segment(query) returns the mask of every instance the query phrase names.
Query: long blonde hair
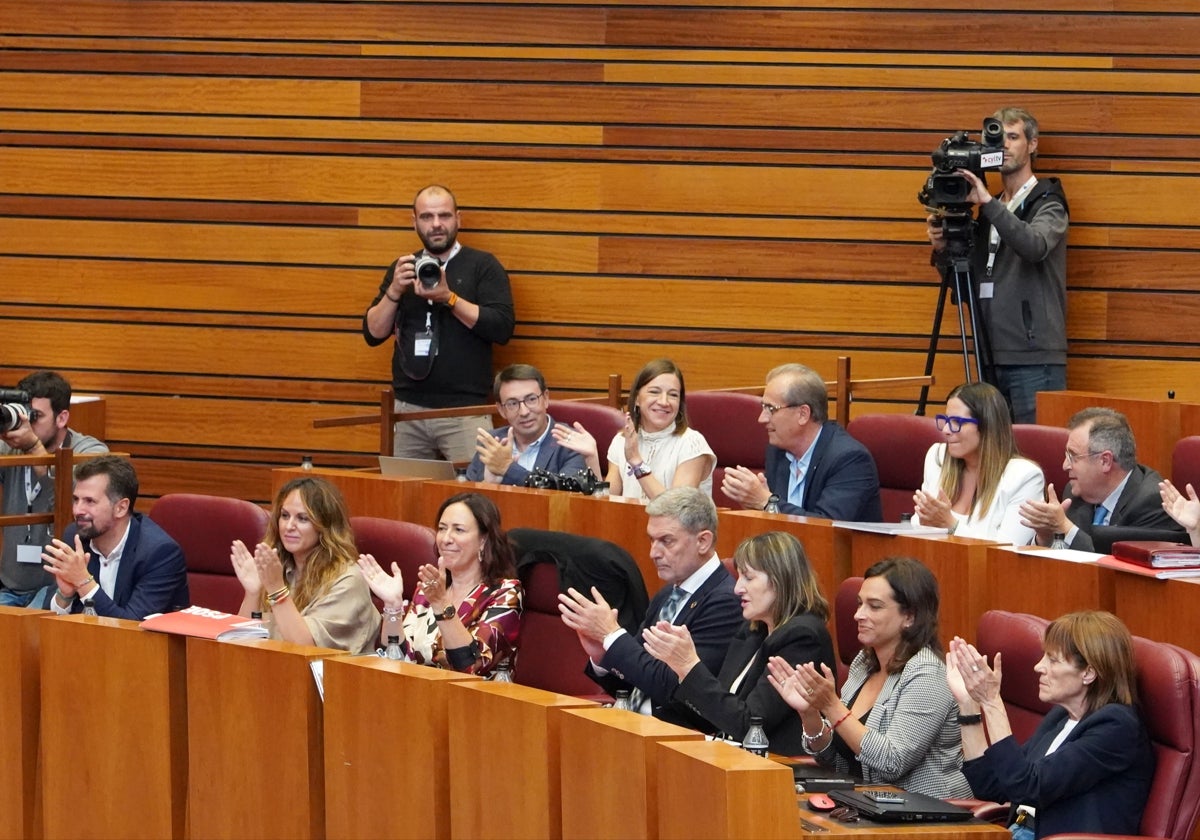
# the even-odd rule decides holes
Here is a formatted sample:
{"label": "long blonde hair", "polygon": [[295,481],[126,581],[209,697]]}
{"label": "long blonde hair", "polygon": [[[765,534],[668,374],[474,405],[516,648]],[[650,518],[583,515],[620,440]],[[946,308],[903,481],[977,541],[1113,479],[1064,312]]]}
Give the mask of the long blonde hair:
{"label": "long blonde hair", "polygon": [[[283,564],[285,577],[291,581],[291,598],[299,611],[325,594],[335,579],[349,566],[354,564],[358,554],[344,498],[334,485],[319,477],[301,477],[290,481],[281,488],[274,501],[264,543],[276,549]],[[279,520],[282,504],[293,491],[298,491],[302,502],[318,535],[318,542],[309,556],[302,571],[298,573],[295,559],[282,544],[279,533]]]}

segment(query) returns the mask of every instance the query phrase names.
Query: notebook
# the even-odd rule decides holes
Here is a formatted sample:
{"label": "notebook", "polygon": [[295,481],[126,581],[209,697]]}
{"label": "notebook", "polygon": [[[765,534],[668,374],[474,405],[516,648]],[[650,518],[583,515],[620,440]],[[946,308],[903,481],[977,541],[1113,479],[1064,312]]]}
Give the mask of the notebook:
{"label": "notebook", "polygon": [[453,463],[446,461],[382,456],[378,456],[382,475],[393,476],[451,480],[456,479],[456,472]]}
{"label": "notebook", "polygon": [[878,822],[894,823],[903,822],[951,822],[964,821],[972,818],[972,811],[930,796],[903,791],[882,791],[866,789],[851,790],[832,790],[828,794],[836,803],[854,808],[862,817]]}

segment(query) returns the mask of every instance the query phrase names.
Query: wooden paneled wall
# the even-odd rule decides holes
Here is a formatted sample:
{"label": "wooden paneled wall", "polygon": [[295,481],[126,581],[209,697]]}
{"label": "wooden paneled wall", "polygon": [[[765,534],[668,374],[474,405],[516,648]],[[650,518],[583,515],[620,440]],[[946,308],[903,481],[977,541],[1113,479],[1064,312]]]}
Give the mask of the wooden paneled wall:
{"label": "wooden paneled wall", "polygon": [[[611,371],[629,378],[646,359],[669,354],[685,368],[690,389],[758,383],[769,366],[800,359],[832,378],[836,355],[850,353],[858,377],[920,374],[938,292],[916,196],[939,140],[1009,103],[1027,106],[1042,122],[1040,172],[1062,176],[1071,205],[1069,386],[1130,396],[1200,400],[1195,332],[1200,243],[1195,180],[1200,167],[1200,15],[1170,0],[999,0],[971,10],[949,0],[846,1],[834,7],[812,0],[605,2],[324,2],[173,0],[0,0],[0,385],[38,366],[61,369],[80,391],[107,395],[109,442],[137,456],[147,495],[184,490],[268,498],[270,467],[313,453],[318,464],[366,464],[378,438],[371,427],[313,430],[312,419],[371,411],[389,374],[390,348],[367,348],[358,325],[386,264],[414,246],[409,205],[417,188],[434,181],[452,186],[463,210],[463,240],[496,253],[512,274],[518,314],[516,335],[497,360],[538,363],[559,392],[601,392]],[[934,398],[962,379],[950,323],[942,339]],[[854,411],[910,410],[917,394],[901,390],[858,403]]]}

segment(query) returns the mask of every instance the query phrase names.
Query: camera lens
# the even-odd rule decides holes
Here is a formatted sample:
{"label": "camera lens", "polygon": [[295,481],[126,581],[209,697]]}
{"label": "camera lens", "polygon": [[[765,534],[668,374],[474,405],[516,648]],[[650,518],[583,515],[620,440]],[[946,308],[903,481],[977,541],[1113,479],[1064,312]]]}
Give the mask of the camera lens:
{"label": "camera lens", "polygon": [[417,279],[424,288],[429,289],[435,288],[441,282],[441,265],[438,260],[427,255],[423,255],[416,260],[414,267]]}

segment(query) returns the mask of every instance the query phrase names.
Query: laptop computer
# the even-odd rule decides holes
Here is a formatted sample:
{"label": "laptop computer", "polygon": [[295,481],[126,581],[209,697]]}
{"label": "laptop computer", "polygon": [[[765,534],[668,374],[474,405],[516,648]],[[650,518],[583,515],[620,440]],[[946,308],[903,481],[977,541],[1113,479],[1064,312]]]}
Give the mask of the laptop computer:
{"label": "laptop computer", "polygon": [[395,457],[382,455],[378,457],[382,475],[392,476],[452,480],[456,478],[456,473],[453,463],[446,461]]}
{"label": "laptop computer", "polygon": [[845,790],[834,789],[828,794],[836,803],[854,808],[862,817],[878,822],[892,823],[909,822],[956,822],[971,819],[973,815],[970,810],[926,795],[904,791],[884,791],[867,789]]}

